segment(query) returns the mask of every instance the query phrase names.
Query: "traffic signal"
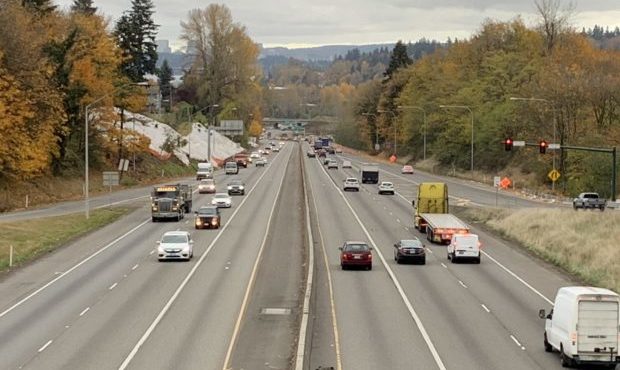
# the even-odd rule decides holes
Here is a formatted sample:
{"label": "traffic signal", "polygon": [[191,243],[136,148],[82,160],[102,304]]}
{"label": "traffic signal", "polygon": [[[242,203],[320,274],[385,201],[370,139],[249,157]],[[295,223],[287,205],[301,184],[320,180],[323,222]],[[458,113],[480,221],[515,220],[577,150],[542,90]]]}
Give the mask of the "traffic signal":
{"label": "traffic signal", "polygon": [[545,154],[548,147],[548,143],[544,140],[543,140],[539,142],[539,150],[540,154]]}
{"label": "traffic signal", "polygon": [[505,146],[505,151],[511,151],[513,146],[513,140],[510,138],[506,138],[504,142]]}

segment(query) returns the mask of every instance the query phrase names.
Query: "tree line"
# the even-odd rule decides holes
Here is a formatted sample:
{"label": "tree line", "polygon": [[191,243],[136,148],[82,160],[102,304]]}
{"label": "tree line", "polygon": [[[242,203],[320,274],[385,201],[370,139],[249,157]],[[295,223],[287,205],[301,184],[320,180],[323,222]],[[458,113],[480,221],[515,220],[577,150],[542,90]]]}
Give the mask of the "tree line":
{"label": "tree line", "polygon": [[[115,168],[118,160],[132,153],[145,153],[150,143],[147,138],[124,127],[126,111],[143,111],[151,83],[145,77],[156,74],[162,79],[162,93],[170,92],[171,71],[165,64],[159,71],[156,67],[157,57],[155,40],[159,27],[153,20],[155,9],[152,0],[134,0],[114,25],[110,25],[105,15],[100,13],[92,0],[74,0],[68,11],[60,9],[50,0],[3,0],[0,6],[0,183],[6,184],[29,180],[44,176],[75,176],[83,172],[85,145],[85,115],[88,107],[90,121],[89,140],[90,165],[96,168]],[[207,105],[219,107],[215,114],[242,118],[253,117],[256,122],[260,122],[261,89],[257,85],[261,78],[257,65],[257,48],[242,26],[233,22],[229,9],[222,5],[211,5],[203,9],[192,9],[183,23],[184,39],[196,46],[191,69],[187,73],[182,93],[193,112]],[[200,43],[199,38],[205,35],[209,37]]]}

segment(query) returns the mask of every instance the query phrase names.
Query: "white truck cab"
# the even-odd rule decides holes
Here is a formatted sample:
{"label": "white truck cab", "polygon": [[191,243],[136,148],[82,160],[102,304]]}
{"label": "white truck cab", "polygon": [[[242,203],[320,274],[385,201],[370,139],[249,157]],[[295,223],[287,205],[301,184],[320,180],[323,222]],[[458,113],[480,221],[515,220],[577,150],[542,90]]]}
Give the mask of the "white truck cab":
{"label": "white truck cab", "polygon": [[481,254],[480,250],[481,244],[478,235],[467,233],[465,234],[453,234],[447,249],[447,257],[452,263],[456,263],[457,258],[459,260],[467,258],[472,259],[477,263],[480,263],[481,259]]}
{"label": "white truck cab", "polygon": [[560,358],[563,367],[570,367],[583,364],[592,364],[613,366],[620,362],[620,356],[618,356],[620,329],[620,298],[617,293],[604,288],[572,286],[560,288],[556,295],[553,309],[547,315],[544,309],[539,310],[539,317],[545,320],[544,345],[545,351],[550,352],[554,350],[560,352]]}

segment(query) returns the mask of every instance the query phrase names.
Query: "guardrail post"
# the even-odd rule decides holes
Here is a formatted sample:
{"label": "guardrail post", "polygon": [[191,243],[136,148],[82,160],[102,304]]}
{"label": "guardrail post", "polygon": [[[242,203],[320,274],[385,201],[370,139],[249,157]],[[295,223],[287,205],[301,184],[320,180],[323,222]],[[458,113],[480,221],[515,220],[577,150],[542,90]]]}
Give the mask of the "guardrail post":
{"label": "guardrail post", "polygon": [[9,258],[9,268],[11,268],[13,264],[13,245],[10,245]]}
{"label": "guardrail post", "polygon": [[612,150],[613,163],[612,164],[612,169],[611,196],[611,200],[615,202],[616,201],[617,187],[616,189],[617,175],[617,153],[615,145]]}

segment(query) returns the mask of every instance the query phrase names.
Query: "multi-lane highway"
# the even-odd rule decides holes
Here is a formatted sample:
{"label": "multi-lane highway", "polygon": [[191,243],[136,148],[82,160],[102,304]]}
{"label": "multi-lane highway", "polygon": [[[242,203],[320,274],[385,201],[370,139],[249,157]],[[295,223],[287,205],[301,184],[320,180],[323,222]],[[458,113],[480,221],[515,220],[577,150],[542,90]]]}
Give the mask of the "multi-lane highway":
{"label": "multi-lane highway", "polygon": [[[341,192],[344,178],[360,176],[356,168],[362,159],[348,155],[355,168],[327,170],[317,159],[306,157],[307,144],[287,143],[279,153],[271,154],[268,167],[243,169],[238,176],[215,175],[219,192],[232,177],[243,179],[247,186],[246,196],[233,196],[234,206],[223,211],[223,227],[216,230],[194,230],[191,216],[180,222],[152,223],[147,206],[4,278],[0,285],[0,356],[2,368],[53,369],[284,369],[295,368],[374,369],[553,369],[561,367],[557,354],[545,353],[542,344],[543,323],[537,316],[538,308],[548,308],[558,287],[572,284],[567,277],[507,243],[473,227],[483,242],[482,264],[448,264],[445,246],[427,244],[427,265],[399,265],[393,259],[393,243],[414,235],[426,240],[411,225],[415,184],[430,179],[429,175],[401,175],[395,166],[381,165],[381,178],[396,183],[397,195],[378,195],[376,185],[363,185],[360,192]],[[189,262],[159,263],[154,254],[157,239],[167,230],[190,230],[194,239],[194,258]],[[346,240],[362,240],[374,247],[373,270],[341,271],[338,247]],[[495,194],[483,187],[449,179],[451,195],[466,203],[495,204]],[[514,207],[534,206],[538,203],[506,195],[502,200]],[[211,196],[195,194],[194,208],[208,203]]]}

